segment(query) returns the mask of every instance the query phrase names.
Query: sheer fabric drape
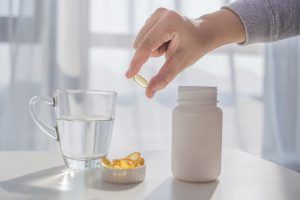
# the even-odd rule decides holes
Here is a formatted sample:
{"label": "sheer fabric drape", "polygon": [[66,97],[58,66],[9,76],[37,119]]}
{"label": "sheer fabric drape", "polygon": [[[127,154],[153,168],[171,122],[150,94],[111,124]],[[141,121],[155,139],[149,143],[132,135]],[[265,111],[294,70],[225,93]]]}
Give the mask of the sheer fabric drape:
{"label": "sheer fabric drape", "polygon": [[264,146],[263,156],[270,160],[294,169],[300,172],[300,37],[296,37],[271,44],[266,47],[266,62],[265,85],[265,121]]}
{"label": "sheer fabric drape", "polygon": [[[42,95],[51,96],[54,89],[59,88],[84,88],[84,73],[81,73],[82,62],[80,48],[81,45],[79,20],[75,20],[74,23],[69,23],[69,16],[75,15],[79,17],[79,1],[74,1],[69,8],[54,1],[38,0],[22,1],[2,1],[3,6],[7,6],[9,13],[1,18],[5,25],[0,28],[2,33],[6,32],[7,38],[2,38],[0,45],[1,52],[0,85],[0,149],[7,150],[57,149],[57,144],[41,132],[33,123],[28,113],[28,103],[31,97],[35,95]],[[54,121],[50,118],[52,112],[51,108],[41,107],[41,115],[50,123]],[[72,46],[66,42],[65,37],[73,37]],[[58,26],[57,22],[57,16],[60,18]],[[68,11],[72,10],[72,15]]]}

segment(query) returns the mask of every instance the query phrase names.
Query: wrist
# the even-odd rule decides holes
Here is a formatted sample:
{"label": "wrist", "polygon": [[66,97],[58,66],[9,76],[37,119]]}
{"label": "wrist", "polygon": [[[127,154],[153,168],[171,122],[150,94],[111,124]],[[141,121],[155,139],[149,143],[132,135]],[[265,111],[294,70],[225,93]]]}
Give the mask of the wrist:
{"label": "wrist", "polygon": [[244,42],[246,38],[245,29],[243,24],[237,15],[231,11],[226,9],[222,9],[218,11],[210,14],[205,15],[201,17],[197,20],[199,24],[198,28],[207,31],[210,38],[211,48],[213,49],[226,44],[233,43],[242,43]]}

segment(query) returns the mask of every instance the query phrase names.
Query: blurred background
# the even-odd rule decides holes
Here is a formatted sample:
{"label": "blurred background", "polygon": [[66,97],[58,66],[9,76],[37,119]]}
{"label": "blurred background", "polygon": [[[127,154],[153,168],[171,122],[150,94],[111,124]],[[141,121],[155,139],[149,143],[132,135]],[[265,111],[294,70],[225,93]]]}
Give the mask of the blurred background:
{"label": "blurred background", "polygon": [[[194,18],[219,9],[230,1],[225,0],[79,0],[0,0],[0,150],[58,150],[58,144],[43,133],[32,121],[28,112],[28,103],[30,98],[35,95],[51,96],[54,89],[74,89],[115,90],[118,94],[118,99],[115,123],[111,146],[112,151],[168,150],[171,146],[171,118],[172,108],[176,106],[177,90],[178,85],[205,85],[218,87],[219,105],[224,111],[223,133],[223,149],[237,148],[300,171],[299,157],[300,151],[300,108],[299,104],[300,90],[298,79],[300,71],[300,39],[294,38],[267,45],[259,44],[246,46],[228,45],[211,52],[177,77],[165,90],[160,92],[151,100],[147,99],[142,88],[133,81],[126,79],[124,75],[133,54],[132,42],[138,31],[152,12],[160,6],[175,10],[189,17]],[[148,79],[155,74],[163,62],[163,57],[150,60],[139,73]],[[40,109],[42,117],[53,124],[53,110],[45,106]]]}

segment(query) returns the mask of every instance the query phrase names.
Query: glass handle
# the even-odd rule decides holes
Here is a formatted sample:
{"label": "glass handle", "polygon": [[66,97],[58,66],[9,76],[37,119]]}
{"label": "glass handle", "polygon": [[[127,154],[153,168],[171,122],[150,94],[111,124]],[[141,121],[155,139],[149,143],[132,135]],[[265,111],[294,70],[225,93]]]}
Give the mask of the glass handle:
{"label": "glass handle", "polygon": [[31,117],[33,120],[41,130],[42,130],[49,136],[55,140],[59,141],[58,140],[58,136],[55,128],[54,128],[43,122],[40,118],[37,113],[37,105],[40,103],[45,103],[54,107],[55,105],[54,99],[46,97],[40,96],[36,96],[32,97],[29,103],[29,110]]}

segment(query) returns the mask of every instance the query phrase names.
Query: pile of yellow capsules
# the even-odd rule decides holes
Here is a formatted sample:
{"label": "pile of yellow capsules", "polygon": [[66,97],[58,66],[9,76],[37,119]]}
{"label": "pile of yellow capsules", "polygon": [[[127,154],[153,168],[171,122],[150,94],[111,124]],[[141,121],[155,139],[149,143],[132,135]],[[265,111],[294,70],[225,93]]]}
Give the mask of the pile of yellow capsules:
{"label": "pile of yellow capsules", "polygon": [[102,164],[106,167],[118,169],[130,169],[139,167],[144,165],[145,163],[144,158],[142,158],[140,153],[138,152],[134,152],[125,157],[119,159],[109,160],[106,156],[101,158]]}
{"label": "pile of yellow capsules", "polygon": [[[110,160],[105,156],[101,158],[101,159],[103,166],[110,168],[119,169],[131,169],[136,168],[142,166],[144,166],[145,163],[144,158],[142,158],[140,153],[138,152],[134,152],[125,157],[118,159]],[[148,81],[144,78],[138,74],[136,74],[133,78],[133,80],[137,82],[141,87],[146,88],[148,85]]]}

